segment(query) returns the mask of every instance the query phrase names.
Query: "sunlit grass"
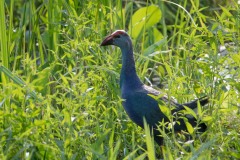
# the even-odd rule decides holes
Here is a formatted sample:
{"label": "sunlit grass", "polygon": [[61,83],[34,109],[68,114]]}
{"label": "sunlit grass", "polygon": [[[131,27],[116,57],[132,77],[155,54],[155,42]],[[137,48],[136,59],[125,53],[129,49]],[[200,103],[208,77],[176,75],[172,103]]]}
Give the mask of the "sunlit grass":
{"label": "sunlit grass", "polygon": [[[240,138],[239,93],[240,89],[239,82],[240,77],[239,34],[240,30],[239,9],[236,3],[230,1],[222,2],[222,6],[208,7],[206,2],[184,0],[175,2],[183,7],[190,13],[191,17],[180,7],[161,1],[138,2],[107,1],[45,1],[31,1],[22,3],[12,0],[0,1],[0,31],[1,55],[0,134],[0,159],[142,159],[146,158],[183,159],[240,159]],[[116,48],[102,48],[98,45],[104,37],[116,29],[123,29],[131,31],[133,25],[131,19],[137,10],[155,4],[160,17],[160,22],[154,22],[152,26],[147,26],[148,20],[143,23],[142,30],[133,40],[137,71],[141,79],[148,85],[152,84],[170,96],[176,97],[179,102],[185,102],[204,95],[208,95],[211,101],[209,105],[203,108],[200,118],[208,124],[208,131],[200,136],[193,134],[193,141],[186,141],[182,135],[170,135],[165,138],[165,147],[160,147],[155,144],[153,149],[152,140],[147,131],[144,131],[131,122],[124,111],[121,102],[119,85],[119,75],[121,67],[121,57],[120,50]],[[220,51],[220,46],[226,46],[226,51]],[[193,19],[197,26],[193,24],[191,18]]]}

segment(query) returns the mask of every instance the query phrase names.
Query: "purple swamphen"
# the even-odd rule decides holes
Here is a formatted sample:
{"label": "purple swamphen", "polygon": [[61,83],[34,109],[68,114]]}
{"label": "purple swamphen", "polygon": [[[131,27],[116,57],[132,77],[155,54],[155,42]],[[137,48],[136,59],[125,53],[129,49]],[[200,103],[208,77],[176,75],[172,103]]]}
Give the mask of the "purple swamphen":
{"label": "purple swamphen", "polygon": [[[161,106],[156,99],[149,95],[160,96],[161,92],[143,84],[140,80],[136,72],[135,64],[134,60],[132,42],[130,36],[123,30],[118,30],[113,33],[105,38],[101,44],[101,46],[114,45],[120,48],[122,53],[122,67],[120,76],[120,80],[121,96],[123,100],[123,104],[124,108],[131,120],[144,129],[144,123],[143,118],[145,117],[146,121],[153,131],[154,139],[159,145],[163,145],[163,138],[157,126],[158,126],[160,122],[170,122],[169,118],[160,110]],[[182,110],[185,110],[184,105],[192,109],[196,109],[199,100],[200,105],[204,105],[208,103],[208,98],[204,97],[184,104],[179,104],[173,100],[167,98],[167,96],[163,96],[158,100],[167,105],[170,105],[174,107],[171,111],[171,114],[175,114]],[[178,118],[176,123],[173,124],[174,132],[179,132],[183,130],[188,130],[185,123],[186,118],[190,124],[194,127],[198,127],[198,132],[204,132],[207,127],[204,123],[197,124],[196,120],[193,116],[189,116],[185,115],[184,118]],[[167,128],[164,128],[166,132],[170,132]],[[176,118],[173,119],[176,120]]]}

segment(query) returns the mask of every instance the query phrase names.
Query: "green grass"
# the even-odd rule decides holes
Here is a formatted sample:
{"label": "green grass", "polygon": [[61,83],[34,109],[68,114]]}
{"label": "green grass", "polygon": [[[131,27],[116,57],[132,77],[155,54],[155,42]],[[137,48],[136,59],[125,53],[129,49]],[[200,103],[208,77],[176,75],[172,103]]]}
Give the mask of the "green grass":
{"label": "green grass", "polygon": [[[0,159],[147,159],[160,159],[240,159],[240,113],[239,109],[240,99],[239,95],[240,89],[240,44],[240,9],[236,1],[224,1],[220,3],[213,1],[205,2],[184,0],[167,2],[158,0],[142,1],[111,1],[107,0],[93,1],[62,0],[56,1],[22,1],[6,0],[0,2],[0,47],[1,69],[0,86]],[[209,105],[201,109],[198,117],[207,123],[209,130],[200,136],[192,134],[194,142],[184,140],[184,135],[168,135],[165,139],[165,147],[154,146],[146,125],[146,132],[131,122],[123,109],[121,102],[119,84],[119,75],[121,68],[121,54],[118,48],[101,48],[100,44],[104,37],[116,29],[125,29],[132,33],[137,70],[138,74],[145,84],[153,83],[154,87],[160,89],[167,94],[174,97],[181,103],[207,94],[211,100]],[[136,25],[137,18],[145,16],[147,11],[157,13],[149,16]],[[225,45],[228,54],[220,53],[219,47]],[[151,5],[153,8],[143,8]],[[134,15],[137,10],[139,15]]]}

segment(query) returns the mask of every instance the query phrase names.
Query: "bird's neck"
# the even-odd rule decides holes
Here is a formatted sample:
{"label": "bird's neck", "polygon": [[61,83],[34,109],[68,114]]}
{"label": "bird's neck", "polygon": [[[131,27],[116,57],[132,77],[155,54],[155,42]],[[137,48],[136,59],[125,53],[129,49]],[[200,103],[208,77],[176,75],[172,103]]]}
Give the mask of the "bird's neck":
{"label": "bird's neck", "polygon": [[134,59],[132,45],[130,41],[129,44],[130,45],[123,47],[125,48],[121,48],[122,54],[122,68],[120,78],[120,86],[122,91],[126,89],[131,90],[137,89],[142,86],[142,83],[137,75],[135,65]]}

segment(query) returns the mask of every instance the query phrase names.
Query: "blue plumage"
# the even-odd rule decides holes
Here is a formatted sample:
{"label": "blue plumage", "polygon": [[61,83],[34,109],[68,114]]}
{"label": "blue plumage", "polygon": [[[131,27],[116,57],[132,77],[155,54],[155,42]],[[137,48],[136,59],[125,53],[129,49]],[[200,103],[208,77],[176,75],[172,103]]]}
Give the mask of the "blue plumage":
{"label": "blue plumage", "polygon": [[[131,120],[144,129],[143,122],[143,116],[145,118],[150,127],[154,129],[153,132],[155,141],[160,145],[164,144],[163,143],[163,138],[160,133],[157,129],[157,125],[162,121],[169,122],[169,120],[160,109],[159,106],[158,101],[154,99],[151,95],[157,96],[161,94],[160,92],[154,89],[143,84],[138,77],[136,72],[131,38],[129,36],[124,30],[118,30],[113,33],[104,39],[100,46],[113,45],[117,46],[121,49],[122,55],[122,68],[120,78],[121,96],[123,100],[123,104],[124,108]],[[165,96],[161,96],[160,100],[163,104],[174,106],[174,109],[170,110],[173,115],[179,111],[186,109],[183,107],[186,106],[192,109],[196,109],[198,100],[202,106],[208,103],[208,97],[203,97],[197,100],[187,103],[183,104],[179,104],[173,100],[169,99]],[[178,119],[179,123],[175,123],[174,127],[174,131],[178,132],[182,130],[187,130],[183,119]],[[185,117],[192,126],[197,126],[196,119],[190,116]],[[199,131],[203,132],[207,129],[206,124],[202,123],[197,127],[199,127]]]}

